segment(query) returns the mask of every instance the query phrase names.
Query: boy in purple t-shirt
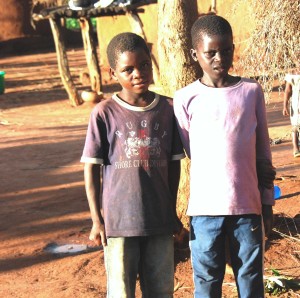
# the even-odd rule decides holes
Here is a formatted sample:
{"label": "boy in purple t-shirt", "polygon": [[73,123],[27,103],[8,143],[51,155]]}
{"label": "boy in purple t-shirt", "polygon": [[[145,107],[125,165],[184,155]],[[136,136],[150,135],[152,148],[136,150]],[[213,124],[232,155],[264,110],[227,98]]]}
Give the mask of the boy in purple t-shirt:
{"label": "boy in purple t-shirt", "polygon": [[232,65],[234,49],[232,29],[230,25],[224,18],[214,15],[206,15],[201,17],[194,23],[191,31],[193,47],[191,53],[194,60],[198,61],[203,71],[203,77],[182,89],[177,91],[174,97],[174,109],[184,147],[191,160],[190,175],[190,196],[187,214],[191,216],[191,230],[190,237],[191,257],[194,275],[195,297],[204,297],[217,298],[221,297],[226,260],[225,255],[226,239],[228,239],[232,267],[236,279],[239,298],[264,298],[263,269],[264,241],[264,225],[268,234],[272,227],[273,183],[275,172],[272,166],[263,92],[259,84],[253,80],[229,75],[228,72]]}
{"label": "boy in purple t-shirt", "polygon": [[139,275],[142,292],[145,297],[173,297],[174,283],[174,267],[173,234],[179,230],[180,224],[176,214],[176,200],[180,174],[180,159],[185,157],[177,128],[173,109],[172,100],[147,90],[152,80],[152,68],[149,50],[144,40],[138,35],[131,33],[121,33],[113,38],[108,46],[107,51],[111,75],[122,86],[122,90],[111,98],[96,105],[91,114],[84,148],[81,161],[85,163],[84,171],[86,190],[93,224],[89,238],[99,244],[103,243],[107,280],[107,297],[135,297],[136,276]]}

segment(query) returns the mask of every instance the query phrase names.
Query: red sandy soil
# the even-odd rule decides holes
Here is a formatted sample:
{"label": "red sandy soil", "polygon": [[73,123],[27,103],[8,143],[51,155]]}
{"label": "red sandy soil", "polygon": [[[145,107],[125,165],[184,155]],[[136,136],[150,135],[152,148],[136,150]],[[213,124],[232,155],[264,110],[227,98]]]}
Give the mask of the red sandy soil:
{"label": "red sandy soil", "polygon": [[[0,96],[0,122],[1,136],[0,151],[1,155],[0,196],[0,297],[52,297],[105,297],[106,289],[106,279],[103,258],[103,251],[88,240],[89,231],[91,224],[83,183],[83,166],[79,161],[83,146],[89,114],[94,104],[86,103],[76,108],[71,106],[61,82],[57,66],[55,52],[17,56],[12,56],[0,59],[0,70],[6,71],[5,81],[6,85],[6,93]],[[276,220],[274,229],[266,244],[265,267],[265,276],[272,276],[271,269],[277,269],[279,272],[295,279],[299,279],[300,259],[299,229],[300,177],[300,160],[292,157],[289,120],[281,115],[282,93],[274,91],[270,102],[267,107],[271,139],[280,139],[282,143],[272,146],[274,164],[277,168],[277,177],[276,184],[280,186],[283,195],[281,200],[277,200],[274,210]],[[176,249],[176,273],[175,278],[176,290],[173,297],[192,297],[193,287],[188,242]],[[80,83],[79,74],[86,67],[82,50],[68,50],[71,72],[77,85],[81,90],[89,88]],[[49,243],[66,244],[87,244],[90,248],[83,253],[73,254],[51,254],[44,249]],[[229,266],[224,283],[224,297],[237,297],[234,281]],[[104,86],[104,96],[107,97],[116,90],[103,68]],[[291,291],[278,297],[299,297],[300,293]],[[140,290],[136,296],[140,297]]]}

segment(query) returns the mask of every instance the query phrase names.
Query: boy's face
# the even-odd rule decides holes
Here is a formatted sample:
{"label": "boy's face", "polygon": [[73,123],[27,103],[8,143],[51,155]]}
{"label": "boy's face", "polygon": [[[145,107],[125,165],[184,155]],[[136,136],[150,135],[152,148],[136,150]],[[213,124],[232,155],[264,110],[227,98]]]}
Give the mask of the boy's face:
{"label": "boy's face", "polygon": [[196,48],[191,50],[191,53],[194,60],[199,62],[204,74],[202,78],[207,78],[211,81],[216,81],[222,79],[228,75],[228,72],[232,65],[233,59],[234,47],[232,38],[229,34],[224,36],[220,35],[208,36],[207,34],[203,34],[201,39],[198,43]]}
{"label": "boy's face", "polygon": [[113,78],[118,81],[123,88],[123,90],[138,94],[142,94],[146,92],[153,79],[151,58],[147,54],[144,49],[139,48],[132,52],[127,51],[120,54],[119,55],[117,60],[115,69],[111,69],[110,71]]}

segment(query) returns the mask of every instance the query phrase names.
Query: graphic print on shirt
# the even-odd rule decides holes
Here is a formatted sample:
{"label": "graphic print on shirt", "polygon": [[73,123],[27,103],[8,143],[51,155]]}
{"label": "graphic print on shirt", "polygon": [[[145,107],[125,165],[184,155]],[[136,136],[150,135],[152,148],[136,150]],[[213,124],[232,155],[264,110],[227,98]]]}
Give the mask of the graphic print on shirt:
{"label": "graphic print on shirt", "polygon": [[[136,126],[138,127],[133,127],[132,122],[127,122],[125,126],[126,131],[117,131],[115,134],[124,145],[124,156],[120,157],[122,161],[115,163],[115,167],[118,168],[143,167],[144,168],[165,166],[167,161],[160,160],[161,152],[161,139],[167,136],[167,132],[159,130],[160,125],[156,122],[153,127],[149,127],[147,120],[143,120]],[[150,131],[156,135],[152,137],[150,135]],[[126,157],[128,159],[125,161]]]}

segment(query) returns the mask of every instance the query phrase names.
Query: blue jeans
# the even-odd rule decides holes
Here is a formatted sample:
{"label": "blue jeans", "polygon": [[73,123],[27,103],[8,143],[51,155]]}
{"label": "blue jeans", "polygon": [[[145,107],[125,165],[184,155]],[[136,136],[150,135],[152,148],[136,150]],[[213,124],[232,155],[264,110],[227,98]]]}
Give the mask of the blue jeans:
{"label": "blue jeans", "polygon": [[126,237],[108,238],[107,246],[104,247],[104,253],[107,278],[107,297],[112,298],[135,298],[135,292],[137,276],[139,275],[140,282],[143,298],[168,298],[173,297],[174,285],[174,241],[172,235],[154,235],[156,236],[136,237]]}
{"label": "blue jeans", "polygon": [[193,275],[195,288],[194,297],[199,298],[221,298],[222,294],[222,285],[224,277],[226,264],[225,247],[226,240],[228,238],[231,263],[237,286],[239,297],[244,298],[260,298],[264,297],[263,269],[264,243],[264,235],[261,215],[245,215],[237,216],[233,215],[231,216],[197,216],[191,217],[190,245],[191,251],[191,258],[193,270]]}

